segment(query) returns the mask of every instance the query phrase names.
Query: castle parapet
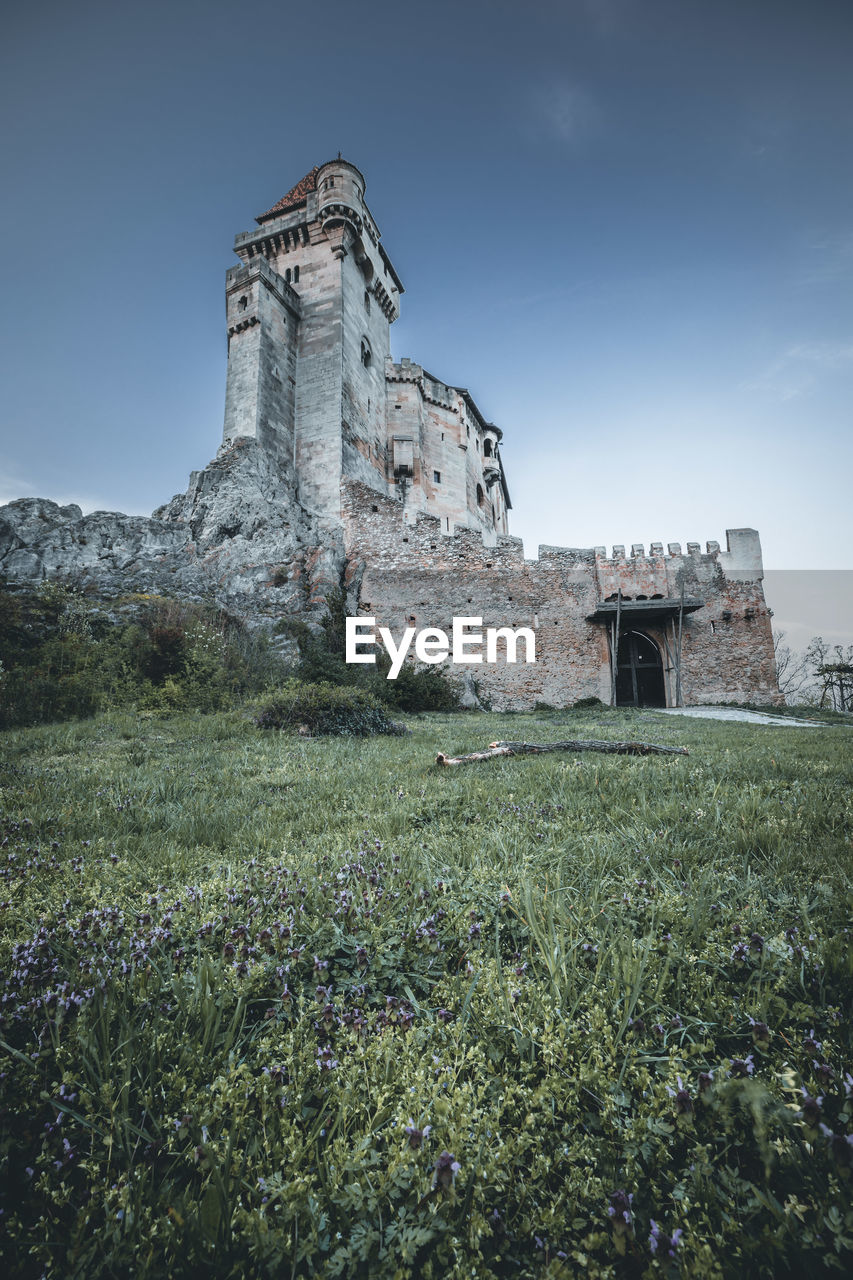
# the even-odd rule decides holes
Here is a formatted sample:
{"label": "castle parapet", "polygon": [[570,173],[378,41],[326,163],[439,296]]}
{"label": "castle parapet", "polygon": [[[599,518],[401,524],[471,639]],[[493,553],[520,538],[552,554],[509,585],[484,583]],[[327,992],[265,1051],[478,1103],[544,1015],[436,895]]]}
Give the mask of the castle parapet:
{"label": "castle parapet", "polygon": [[609,559],[606,546],[598,546],[593,549],[603,598],[615,591],[635,599],[668,595],[679,589],[682,577],[710,582],[721,572],[726,579],[745,582],[760,581],[764,574],[759,534],[753,529],[726,530],[727,550],[722,552],[719,541],[708,540],[703,554],[700,542],[688,541],[684,553],[680,542],[669,542],[665,554],[662,542],[654,541],[649,544],[649,555],[645,554],[644,544],[633,543],[629,557],[623,544],[613,544]]}

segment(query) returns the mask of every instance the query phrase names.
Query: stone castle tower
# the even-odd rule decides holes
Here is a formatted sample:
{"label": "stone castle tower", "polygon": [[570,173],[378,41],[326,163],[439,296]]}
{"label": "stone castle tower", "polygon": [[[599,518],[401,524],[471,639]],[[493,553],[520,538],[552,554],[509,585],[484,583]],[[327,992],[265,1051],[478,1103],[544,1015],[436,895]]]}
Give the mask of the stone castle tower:
{"label": "stone castle tower", "polygon": [[226,274],[228,369],[223,444],[255,439],[291,478],[301,506],[327,519],[341,520],[341,481],[358,481],[385,497],[397,497],[411,520],[421,512],[437,516],[446,535],[461,526],[478,530],[490,541],[507,532],[508,493],[500,459],[500,429],[485,421],[467,390],[446,385],[409,360],[394,365],[390,353],[390,327],[397,318],[403,286],[381,242],[380,231],[365,201],[365,178],[355,166],[340,158],[313,169],[257,221],[257,229],[237,236],[234,248],[242,263]]}

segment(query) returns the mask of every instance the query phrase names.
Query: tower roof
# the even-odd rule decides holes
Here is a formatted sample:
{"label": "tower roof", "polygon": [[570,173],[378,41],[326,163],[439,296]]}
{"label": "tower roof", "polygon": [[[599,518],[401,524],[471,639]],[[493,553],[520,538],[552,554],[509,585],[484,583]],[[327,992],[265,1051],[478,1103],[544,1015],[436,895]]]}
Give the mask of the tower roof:
{"label": "tower roof", "polygon": [[317,189],[317,176],[321,166],[315,166],[300,181],[266,212],[256,218],[257,224],[262,224],[275,218],[283,213],[306,204],[308,195]]}

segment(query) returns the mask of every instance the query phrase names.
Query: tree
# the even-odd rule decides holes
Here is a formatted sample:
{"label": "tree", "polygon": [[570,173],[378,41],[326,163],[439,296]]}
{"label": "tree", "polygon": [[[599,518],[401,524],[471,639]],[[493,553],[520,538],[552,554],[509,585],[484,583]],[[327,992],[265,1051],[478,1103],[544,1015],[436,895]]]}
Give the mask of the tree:
{"label": "tree", "polygon": [[809,700],[808,695],[814,682],[814,674],[808,659],[808,654],[793,650],[785,641],[785,631],[774,632],[774,649],[778,686],[789,706]]}
{"label": "tree", "polygon": [[853,711],[853,644],[845,648],[841,645],[831,646],[819,636],[812,640],[804,656],[811,669],[817,688],[820,706],[843,712]]}

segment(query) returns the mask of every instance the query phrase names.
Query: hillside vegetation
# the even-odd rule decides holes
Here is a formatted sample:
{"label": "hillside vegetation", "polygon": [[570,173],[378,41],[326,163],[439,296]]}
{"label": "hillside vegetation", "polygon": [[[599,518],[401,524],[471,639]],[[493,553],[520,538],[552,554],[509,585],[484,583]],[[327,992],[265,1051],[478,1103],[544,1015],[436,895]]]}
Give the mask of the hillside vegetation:
{"label": "hillside vegetation", "polygon": [[[591,709],[526,715],[408,716],[405,737],[311,738],[259,728],[241,711],[104,713],[85,722],[9,730],[0,737],[2,801],[2,1153],[8,1168],[2,1202],[7,1275],[25,1277],[641,1277],[772,1277],[848,1273],[853,1263],[851,961],[851,741],[849,728],[773,728]],[[539,756],[438,770],[434,753],[474,751],[496,738],[551,738],[635,738],[690,747],[690,757]]]}

